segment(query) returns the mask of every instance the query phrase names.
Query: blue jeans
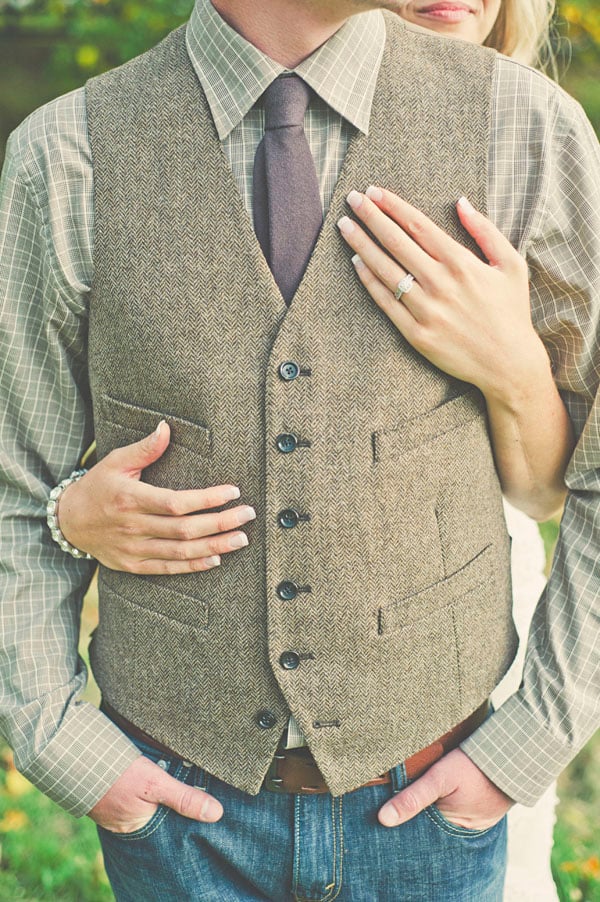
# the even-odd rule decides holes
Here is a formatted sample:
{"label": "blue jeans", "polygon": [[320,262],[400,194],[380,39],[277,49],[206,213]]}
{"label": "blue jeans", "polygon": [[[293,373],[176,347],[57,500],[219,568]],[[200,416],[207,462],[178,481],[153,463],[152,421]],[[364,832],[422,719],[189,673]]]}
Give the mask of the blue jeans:
{"label": "blue jeans", "polygon": [[131,834],[116,834],[98,827],[107,873],[118,902],[291,902],[295,900],[354,902],[501,902],[506,858],[506,819],[488,830],[470,830],[451,824],[432,806],[406,824],[390,829],[379,825],[376,812],[392,793],[407,785],[403,764],[392,770],[392,784],[366,787],[334,799],[330,794],[306,795],[279,794],[264,790],[252,797],[178,758],[169,758],[136,739],[132,739],[143,753],[177,779],[205,789],[220,800],[225,811],[222,820],[213,824],[198,823],[160,805],[148,824]]}

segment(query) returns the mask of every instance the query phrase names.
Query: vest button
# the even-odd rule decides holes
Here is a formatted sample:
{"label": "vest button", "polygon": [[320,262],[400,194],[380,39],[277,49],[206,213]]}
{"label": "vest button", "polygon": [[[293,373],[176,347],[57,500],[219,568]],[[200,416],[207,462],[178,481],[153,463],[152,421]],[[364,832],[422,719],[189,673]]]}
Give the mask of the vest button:
{"label": "vest button", "polygon": [[256,716],[256,722],[259,728],[265,730],[273,728],[277,722],[277,716],[271,711],[266,709],[258,712]]}
{"label": "vest button", "polygon": [[279,597],[283,600],[293,600],[298,595],[298,586],[292,581],[287,580],[282,582],[278,585],[276,590]]}
{"label": "vest button", "polygon": [[298,364],[293,361],[285,361],[279,365],[279,372],[280,378],[284,381],[292,381],[296,379],[300,372],[300,368]]}
{"label": "vest button", "polygon": [[284,509],[279,512],[277,519],[280,526],[286,529],[294,528],[298,524],[300,516],[298,512],[294,509]]}
{"label": "vest button", "polygon": [[288,453],[292,452],[296,449],[298,441],[295,435],[287,433],[282,433],[277,436],[276,443],[278,450],[283,453]]}
{"label": "vest button", "polygon": [[281,654],[280,659],[280,664],[283,669],[288,670],[294,670],[298,668],[300,664],[300,657],[296,652],[288,651]]}

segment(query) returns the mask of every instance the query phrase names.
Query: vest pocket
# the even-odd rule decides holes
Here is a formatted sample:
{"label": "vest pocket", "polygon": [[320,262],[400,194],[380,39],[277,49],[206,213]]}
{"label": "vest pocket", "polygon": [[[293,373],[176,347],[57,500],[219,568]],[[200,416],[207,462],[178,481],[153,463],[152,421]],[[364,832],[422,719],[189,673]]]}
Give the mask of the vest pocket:
{"label": "vest pocket", "polygon": [[379,608],[378,631],[380,635],[404,629],[409,626],[432,617],[439,617],[440,611],[464,596],[468,595],[479,587],[490,583],[490,579],[493,575],[492,545],[489,545],[458,571],[448,577],[408,597],[394,603]]}
{"label": "vest pocket", "polygon": [[[377,621],[378,633],[385,648],[393,648],[395,657],[404,661],[403,684],[411,686],[411,691],[436,701],[443,699],[448,726],[460,721],[475,709],[490,693],[504,674],[514,656],[514,629],[510,615],[510,598],[503,579],[498,576],[498,549],[491,543],[455,573],[417,593],[379,608]],[[453,713],[453,720],[447,715],[450,709]]]}
{"label": "vest pocket", "polygon": [[211,459],[213,450],[212,431],[202,424],[156,409],[137,405],[103,394],[95,399],[95,429],[99,460],[115,449],[140,440],[154,431],[161,420],[166,420],[172,432],[169,445],[161,458],[144,471],[144,481],[154,485],[176,489],[202,488],[211,484],[205,462]]}
{"label": "vest pocket", "polygon": [[372,437],[374,462],[378,462],[397,458],[443,435],[469,423],[473,420],[482,416],[484,405],[478,390],[473,390],[460,395],[424,414],[410,419],[400,425],[375,431]]}
{"label": "vest pocket", "polygon": [[500,488],[490,445],[483,403],[479,392],[474,390],[456,397],[423,415],[390,429],[379,430],[372,435],[372,471],[375,495],[382,525],[389,537],[393,537],[398,576],[395,595],[406,597],[456,574],[490,544],[506,545],[506,532]]}
{"label": "vest pocket", "polygon": [[149,434],[157,427],[160,420],[165,419],[171,428],[171,444],[180,445],[196,454],[209,455],[212,450],[212,437],[211,430],[204,426],[183,418],[158,410],[135,405],[115,398],[105,394],[99,397],[96,402],[97,416],[108,424],[126,431],[139,433],[140,437]]}
{"label": "vest pocket", "polygon": [[474,710],[495,687],[512,662],[517,648],[517,638],[511,615],[510,579],[499,572],[501,565],[496,545],[490,544],[465,565],[447,578],[397,602],[380,607],[378,613],[378,634],[393,642],[399,655],[405,648],[407,655],[414,655],[414,648],[421,648],[427,672],[422,682],[432,691],[444,692],[451,698],[450,688],[455,685],[457,709],[461,719]]}
{"label": "vest pocket", "polygon": [[[98,825],[98,829],[106,836],[111,837],[118,841],[138,841],[147,839],[155,833],[169,815],[174,813],[170,807],[159,803],[155,811],[147,822],[141,827],[133,831],[124,833],[113,831]],[[156,763],[163,761],[165,773],[185,784],[192,785],[195,767],[175,757],[167,757],[159,753],[155,756],[144,750],[150,747],[143,747],[144,756]]]}
{"label": "vest pocket", "polygon": [[168,747],[180,748],[187,732],[179,720],[175,728],[170,721],[182,707],[182,692],[202,695],[208,682],[212,660],[207,651],[209,632],[209,605],[200,598],[185,595],[167,587],[163,581],[153,582],[142,577],[130,577],[107,570],[99,579],[99,624],[94,632],[90,646],[90,661],[94,675],[103,695],[117,711]]}

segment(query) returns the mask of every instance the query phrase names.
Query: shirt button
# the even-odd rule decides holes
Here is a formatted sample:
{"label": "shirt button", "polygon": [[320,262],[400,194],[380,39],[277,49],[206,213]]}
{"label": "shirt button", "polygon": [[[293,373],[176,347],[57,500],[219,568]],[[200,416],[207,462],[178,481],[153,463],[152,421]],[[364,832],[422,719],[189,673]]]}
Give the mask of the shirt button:
{"label": "shirt button", "polygon": [[280,664],[283,669],[288,670],[294,670],[298,668],[300,664],[300,657],[296,652],[288,651],[281,654],[280,659]]}
{"label": "shirt button", "polygon": [[287,433],[282,433],[277,436],[276,443],[278,450],[283,453],[288,453],[292,452],[296,449],[298,441],[295,435]]}
{"label": "shirt button", "polygon": [[277,519],[280,526],[286,529],[294,528],[299,523],[299,513],[294,509],[284,509],[279,512]]}
{"label": "shirt button", "polygon": [[298,364],[292,361],[285,361],[279,365],[279,372],[280,378],[284,381],[292,381],[296,379],[300,372],[300,368]]}
{"label": "shirt button", "polygon": [[276,590],[279,597],[283,600],[293,600],[298,595],[298,586],[292,581],[287,580],[282,582],[278,585]]}
{"label": "shirt button", "polygon": [[277,722],[277,717],[273,712],[267,709],[265,709],[258,712],[256,716],[256,722],[259,728],[265,730],[273,728]]}

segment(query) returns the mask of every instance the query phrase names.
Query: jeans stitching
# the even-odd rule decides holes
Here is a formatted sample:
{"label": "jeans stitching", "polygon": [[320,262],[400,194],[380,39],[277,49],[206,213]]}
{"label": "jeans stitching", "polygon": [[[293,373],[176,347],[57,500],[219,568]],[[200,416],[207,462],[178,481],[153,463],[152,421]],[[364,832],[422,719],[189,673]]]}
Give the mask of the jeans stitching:
{"label": "jeans stitching", "polygon": [[295,822],[297,829],[297,840],[294,851],[295,859],[294,881],[293,892],[296,902],[326,902],[326,899],[305,896],[299,894],[299,877],[301,853],[301,846],[300,807],[302,803],[302,798],[296,793],[294,797],[295,811]]}
{"label": "jeans stitching", "polygon": [[299,811],[300,801],[299,797],[295,794],[294,799],[294,823],[295,831],[294,854],[294,875],[293,892],[295,897],[297,898],[297,893],[299,880],[300,858],[300,854],[301,836]]}
{"label": "jeans stitching", "polygon": [[451,836],[466,838],[477,838],[483,836],[491,831],[498,824],[494,824],[487,828],[479,830],[473,830],[456,825],[456,830],[452,829],[453,825],[446,821],[441,814],[438,813],[436,809],[431,806],[423,810],[426,816],[441,830]]}
{"label": "jeans stitching", "polygon": [[193,781],[194,787],[208,793],[210,782],[210,774],[205,770],[199,766],[195,765],[195,772]]}
{"label": "jeans stitching", "polygon": [[330,885],[326,887],[327,891],[326,894],[322,897],[321,902],[329,902],[332,898],[336,897],[331,895],[335,890],[337,879],[337,841],[336,818],[335,806],[337,802],[333,796],[330,799],[331,807],[332,841],[332,880]]}
{"label": "jeans stitching", "polygon": [[[295,823],[298,841],[295,846],[294,855],[294,879],[293,892],[296,902],[332,902],[339,896],[342,886],[343,835],[342,830],[342,797],[338,799],[331,797],[331,814],[333,841],[333,861],[332,888],[324,895],[317,897],[308,897],[299,894],[300,842],[300,825],[299,808],[302,801],[297,794],[294,799],[295,805]],[[338,830],[339,834],[340,863],[339,868],[339,885],[337,876],[338,870],[337,863],[338,853]],[[336,805],[338,805],[338,814],[339,826],[336,820]]]}
{"label": "jeans stitching", "polygon": [[331,896],[328,902],[333,902],[339,895],[342,889],[343,881],[343,865],[344,847],[343,824],[343,819],[342,815],[343,807],[343,796],[339,796],[339,800],[331,800],[338,803],[339,838],[340,836],[339,847],[339,878],[336,878],[337,864],[337,858],[334,857],[334,879],[339,879],[339,883],[337,891],[335,895]]}

